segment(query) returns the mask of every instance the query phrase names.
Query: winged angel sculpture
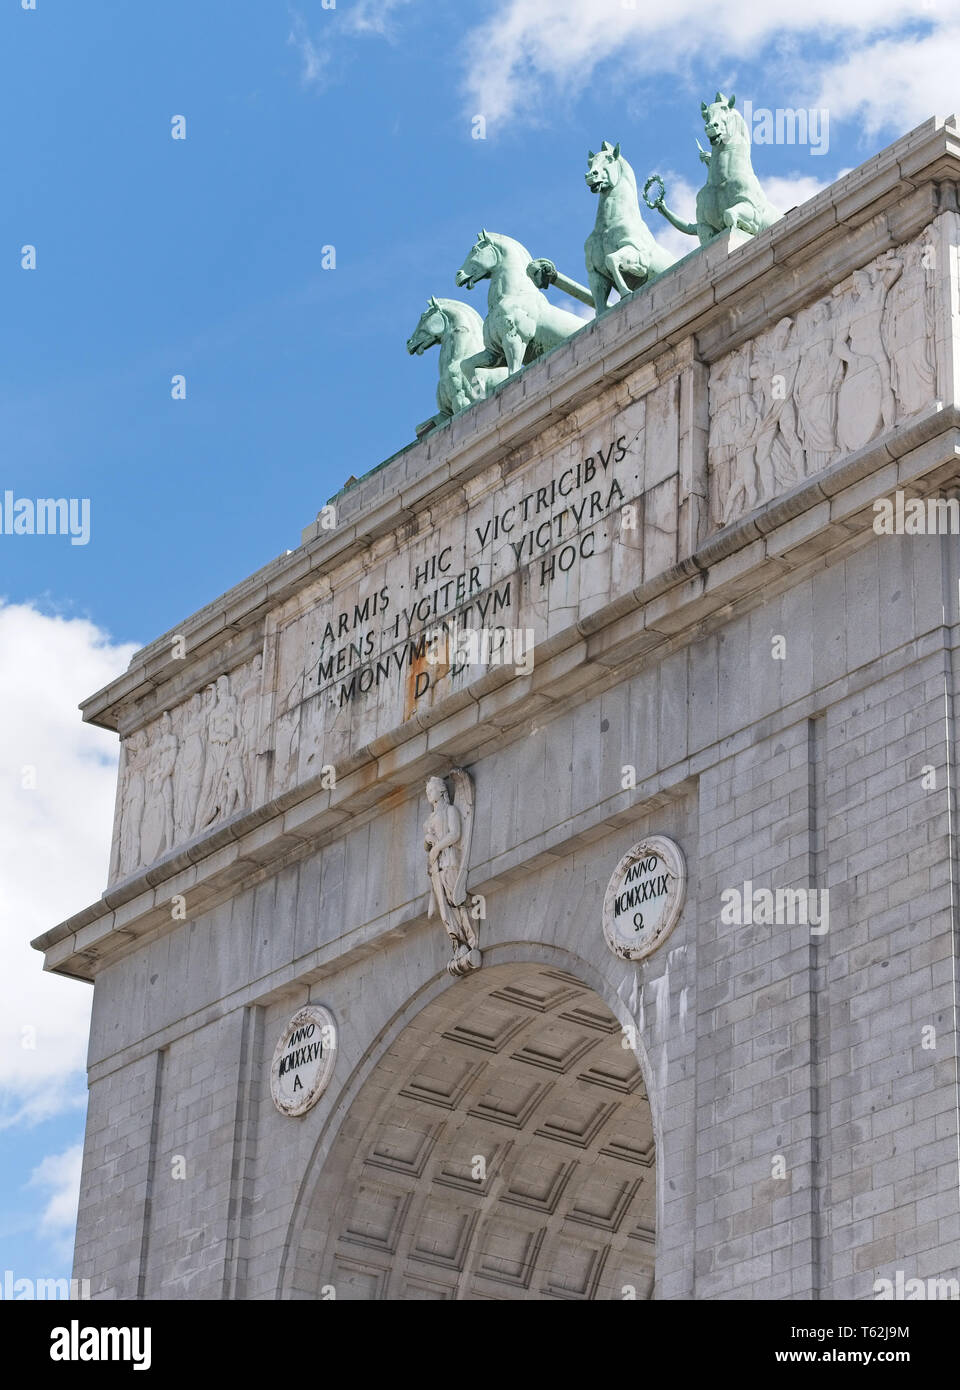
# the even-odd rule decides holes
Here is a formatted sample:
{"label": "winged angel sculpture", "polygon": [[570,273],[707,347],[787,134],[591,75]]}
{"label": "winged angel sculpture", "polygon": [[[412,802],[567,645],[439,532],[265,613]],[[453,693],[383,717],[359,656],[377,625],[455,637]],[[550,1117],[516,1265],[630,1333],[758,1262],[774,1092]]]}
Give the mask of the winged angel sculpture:
{"label": "winged angel sculpture", "polygon": [[481,960],[477,933],[471,918],[466,886],[472,840],[474,813],[474,791],[471,777],[464,769],[455,769],[450,775],[455,788],[452,802],[446,780],[435,775],[426,782],[426,794],[431,806],[431,813],[424,825],[424,843],[431,894],[428,916],[438,913],[454,947],[454,954],[446,968],[452,976],[464,975],[480,966]]}

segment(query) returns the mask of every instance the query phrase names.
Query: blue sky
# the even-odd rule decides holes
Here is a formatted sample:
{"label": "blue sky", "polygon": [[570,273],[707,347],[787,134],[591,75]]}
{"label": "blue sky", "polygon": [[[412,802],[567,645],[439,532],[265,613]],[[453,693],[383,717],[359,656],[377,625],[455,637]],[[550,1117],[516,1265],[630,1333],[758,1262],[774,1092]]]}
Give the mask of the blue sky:
{"label": "blue sky", "polygon": [[[0,595],[17,647],[0,688],[12,711],[1,773],[12,787],[28,760],[51,769],[43,803],[0,792],[0,813],[10,816],[9,864],[42,847],[51,882],[24,888],[0,926],[32,1017],[55,1007],[67,1032],[35,1075],[11,1032],[0,1043],[0,1238],[0,1265],[32,1276],[68,1270],[69,1222],[62,1218],[81,1132],[86,987],[44,980],[22,942],[98,895],[104,885],[113,779],[113,740],[81,727],[75,703],[124,667],[129,654],[286,549],[350,474],[360,476],[412,440],[415,423],[433,413],[437,355],[409,359],[404,347],[429,294],[467,299],[483,313],[486,289],[457,292],[453,277],[481,225],[511,235],[579,280],[596,206],[583,181],[587,149],[618,139],[640,178],[657,169],[681,206],[698,185],[699,104],[719,87],[759,106],[827,108],[830,148],[819,157],[803,146],[755,146],[754,166],[782,208],[797,203],[934,112],[952,111],[951,75],[960,67],[960,26],[947,3],[850,0],[838,27],[835,3],[733,0],[721,10],[679,0],[659,14],[643,0],[489,0],[485,7],[439,0],[296,0],[163,0],[36,0],[35,11],[5,0],[0,13],[2,145],[0,395],[0,494],[90,498],[92,540],[0,536]],[[678,236],[649,213],[650,228],[675,250]],[[22,245],[37,246],[37,269],[21,269]],[[186,400],[171,400],[173,374],[186,376]],[[186,140],[171,139],[173,116],[186,117]],[[322,247],[335,246],[336,269],[321,268]],[[473,139],[475,115],[485,116],[486,139]]]}

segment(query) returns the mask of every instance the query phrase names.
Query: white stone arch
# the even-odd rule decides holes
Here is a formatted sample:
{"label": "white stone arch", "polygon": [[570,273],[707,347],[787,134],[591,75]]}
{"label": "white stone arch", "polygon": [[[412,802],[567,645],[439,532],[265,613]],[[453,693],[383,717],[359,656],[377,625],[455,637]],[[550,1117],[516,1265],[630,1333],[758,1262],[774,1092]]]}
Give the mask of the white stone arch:
{"label": "white stone arch", "polygon": [[[339,1094],[307,1164],[285,1242],[277,1292],[278,1298],[317,1298],[344,1261],[342,1229],[375,1156],[374,1187],[397,1208],[397,1231],[356,1250],[357,1285],[344,1291],[339,1276],[332,1279],[340,1297],[561,1298],[624,1297],[609,1256],[625,1267],[624,1249],[636,1255],[633,1265],[651,1277],[635,1281],[637,1298],[654,1297],[656,1247],[663,1229],[662,1100],[650,1083],[653,1075],[639,1027],[613,985],[619,966],[606,973],[586,959],[550,944],[512,942],[492,946],[484,955],[484,969],[460,981],[439,972],[404,1003],[372,1043]],[[431,1165],[450,1152],[451,1136],[466,1131],[484,1102],[470,1103],[470,1082],[459,1100],[439,1094],[425,1105],[437,1111],[436,1132],[417,1145],[417,1126],[425,1114],[415,1079],[418,1065],[432,1058],[440,1039],[460,1052],[464,1027],[480,1036],[466,1045],[510,1061],[498,1069],[514,1080],[532,1061],[523,1048],[542,1048],[543,1031],[534,1025],[539,1017],[559,1051],[569,1035],[572,1059],[568,1067],[561,1056],[534,1059],[525,1078],[534,1094],[533,1123],[542,1106],[569,1104],[570,1096],[596,1086],[600,1122],[593,1138],[571,1133],[569,1173],[562,1180],[564,1192],[576,1176],[563,1205],[543,1196],[544,1233],[529,1278],[501,1289],[477,1266],[478,1232],[500,1203],[519,1204],[506,1183],[520,1170],[532,1131],[538,1154],[557,1146],[549,1117],[538,1126],[520,1116],[480,1127],[505,1139],[492,1158],[497,1174],[479,1200],[446,1169],[439,1179],[452,1211],[464,1214],[462,1264],[449,1246],[460,1238],[451,1227],[444,1232],[448,1248],[438,1248],[436,1269],[423,1262],[423,1232],[431,1223]],[[492,1035],[500,1002],[531,1016],[504,1039],[483,1036],[484,1026]],[[652,1158],[644,1173],[641,1144],[634,1152],[614,1134],[619,1122],[632,1134],[647,1124]],[[540,1257],[557,1266],[556,1251],[565,1239],[563,1270],[570,1287],[542,1286]],[[564,1231],[576,1222],[584,1283],[578,1288]],[[634,1218],[643,1229],[652,1214],[654,1251],[641,1249],[644,1238],[623,1230]],[[599,1201],[594,1212],[582,1193],[599,1185],[610,1197],[609,1221]],[[411,1143],[403,1155],[390,1148],[394,1131]],[[586,1051],[575,1056],[577,1025],[583,1029]],[[497,1077],[498,1068],[479,1067],[478,1078]],[[600,1074],[585,1081],[580,1062],[591,1066]],[[404,1108],[398,1132],[396,1104],[401,1097]],[[487,1021],[470,1025],[479,1006]],[[557,999],[538,998],[556,985]],[[624,1177],[632,1163],[636,1186]],[[575,1199],[588,1204],[584,1211],[571,1206]],[[470,1206],[478,1207],[471,1229]],[[573,1004],[564,1008],[564,988]],[[536,1197],[530,1201],[536,1227]]]}

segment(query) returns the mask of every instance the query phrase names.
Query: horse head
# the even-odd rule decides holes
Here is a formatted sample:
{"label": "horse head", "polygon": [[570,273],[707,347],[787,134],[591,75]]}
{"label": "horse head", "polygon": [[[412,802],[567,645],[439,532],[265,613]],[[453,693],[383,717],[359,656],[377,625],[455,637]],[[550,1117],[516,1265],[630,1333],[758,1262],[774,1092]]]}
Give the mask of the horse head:
{"label": "horse head", "polygon": [[472,289],[477,282],[489,276],[499,262],[500,256],[497,247],[488,235],[485,229],[481,229],[476,241],[469,254],[456,274],[456,286]]}
{"label": "horse head", "polygon": [[408,339],[406,345],[409,354],[422,355],[425,350],[441,342],[447,325],[443,310],[436,298],[430,297],[427,307],[421,315],[413,334]]}
{"label": "horse head", "polygon": [[597,194],[609,191],[616,186],[623,174],[624,162],[620,157],[620,143],[613,146],[605,140],[598,152],[588,151],[588,169],[585,175],[585,179],[591,192]]}
{"label": "horse head", "polygon": [[735,104],[734,94],[727,100],[719,90],[713,103],[701,103],[701,111],[707,137],[714,148],[735,143],[746,138],[746,124],[741,114],[733,109]]}

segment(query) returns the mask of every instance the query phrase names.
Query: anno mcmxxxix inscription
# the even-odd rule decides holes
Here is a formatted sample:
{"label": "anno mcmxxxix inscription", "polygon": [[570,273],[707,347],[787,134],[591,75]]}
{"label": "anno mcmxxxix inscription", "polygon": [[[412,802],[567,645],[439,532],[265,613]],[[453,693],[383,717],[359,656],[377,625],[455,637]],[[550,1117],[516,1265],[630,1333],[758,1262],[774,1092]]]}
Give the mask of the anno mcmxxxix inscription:
{"label": "anno mcmxxxix inscription", "polygon": [[685,861],[680,846],[666,836],[650,836],[634,846],[618,863],[606,890],[603,906],[603,928],[608,946],[617,955],[628,960],[641,960],[657,948],[675,926],[682,908],[686,881]]}

